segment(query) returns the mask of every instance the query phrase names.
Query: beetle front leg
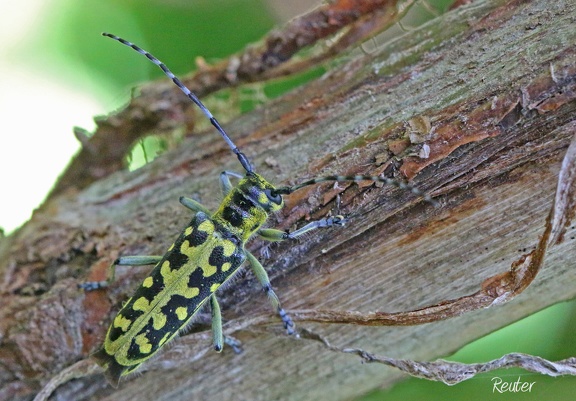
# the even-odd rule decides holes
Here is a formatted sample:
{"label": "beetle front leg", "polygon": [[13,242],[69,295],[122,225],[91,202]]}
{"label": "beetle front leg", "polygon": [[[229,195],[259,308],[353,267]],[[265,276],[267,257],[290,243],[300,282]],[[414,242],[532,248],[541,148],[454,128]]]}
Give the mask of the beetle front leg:
{"label": "beetle front leg", "polygon": [[264,239],[270,241],[281,241],[289,239],[294,239],[299,237],[306,233],[319,228],[325,228],[335,226],[344,226],[347,221],[345,217],[341,215],[330,217],[311,222],[292,233],[280,230],[267,228],[258,230],[257,234]]}

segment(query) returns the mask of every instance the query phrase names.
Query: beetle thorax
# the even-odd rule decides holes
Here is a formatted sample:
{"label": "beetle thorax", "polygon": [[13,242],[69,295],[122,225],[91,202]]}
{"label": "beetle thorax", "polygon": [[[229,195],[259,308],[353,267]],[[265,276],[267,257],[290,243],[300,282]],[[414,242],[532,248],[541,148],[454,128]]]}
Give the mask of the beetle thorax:
{"label": "beetle thorax", "polygon": [[237,186],[232,189],[226,196],[217,212],[213,214],[213,219],[219,223],[225,226],[243,242],[245,242],[265,223],[268,218],[269,214],[280,210],[283,206],[282,196],[273,194],[275,187],[258,174],[254,173],[250,173],[240,180]]}

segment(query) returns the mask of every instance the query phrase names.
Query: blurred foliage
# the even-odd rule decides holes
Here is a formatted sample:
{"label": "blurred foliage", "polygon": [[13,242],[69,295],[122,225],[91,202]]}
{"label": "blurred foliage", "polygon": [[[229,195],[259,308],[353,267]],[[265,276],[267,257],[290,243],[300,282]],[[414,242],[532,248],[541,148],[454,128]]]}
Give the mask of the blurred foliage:
{"label": "blurred foliage", "polygon": [[116,82],[118,86],[126,86],[140,80],[147,80],[163,77],[162,72],[155,66],[142,60],[99,35],[104,30],[126,38],[151,52],[166,63],[177,74],[187,73],[194,69],[194,59],[200,55],[208,61],[220,59],[240,50],[246,44],[257,40],[275,25],[274,19],[263,5],[264,0],[192,1],[119,1],[85,0],[81,2],[70,2],[69,19],[74,22],[65,25],[69,29],[62,33],[60,44],[62,52],[81,61],[88,67],[98,71]]}

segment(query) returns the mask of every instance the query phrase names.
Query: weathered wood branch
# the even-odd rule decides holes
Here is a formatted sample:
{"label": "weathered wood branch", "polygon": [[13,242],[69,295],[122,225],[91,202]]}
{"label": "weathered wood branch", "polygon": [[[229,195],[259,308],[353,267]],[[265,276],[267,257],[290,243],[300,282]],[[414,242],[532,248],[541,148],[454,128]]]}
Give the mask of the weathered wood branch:
{"label": "weathered wood branch", "polygon": [[[286,309],[371,312],[408,311],[475,293],[486,279],[509,270],[510,265],[538,245],[556,188],[559,164],[574,133],[576,85],[576,30],[572,29],[576,13],[570,1],[489,1],[464,6],[379,48],[374,54],[351,54],[334,66],[324,77],[227,125],[228,131],[262,174],[280,184],[326,174],[384,174],[408,177],[439,200],[440,208],[420,202],[410,192],[364,184],[316,186],[290,195],[287,208],[272,219],[275,226],[286,229],[301,225],[306,219],[324,216],[334,207],[339,193],[342,212],[352,216],[346,229],[320,231],[299,242],[270,246],[271,259],[263,260]],[[180,195],[194,196],[212,210],[219,202],[217,178],[220,171],[239,168],[226,146],[212,131],[185,141],[183,145],[133,173],[120,172],[79,192],[65,192],[44,205],[20,231],[0,242],[3,283],[1,373],[4,394],[14,399],[29,399],[50,377],[89,354],[102,338],[113,313],[147,272],[126,268],[110,291],[85,294],[75,288],[80,280],[102,278],[108,265],[119,254],[157,254],[163,252],[191,216],[176,202]],[[252,275],[246,272],[220,294],[227,331],[245,344],[242,355],[209,353],[210,338],[205,318],[158,359],[148,365],[149,371],[124,383],[116,392],[106,385],[101,375],[93,375],[64,384],[57,390],[64,399],[163,399],[344,400],[397,380],[402,374],[382,366],[359,364],[357,357],[329,352],[313,340],[287,338]],[[550,248],[543,268],[531,285],[511,302],[429,324],[404,327],[377,327],[297,321],[298,325],[328,338],[335,346],[357,347],[390,357],[429,360],[444,355],[493,330],[554,303],[576,296],[574,225],[562,244]],[[257,255],[263,244],[256,240],[249,245]]]}

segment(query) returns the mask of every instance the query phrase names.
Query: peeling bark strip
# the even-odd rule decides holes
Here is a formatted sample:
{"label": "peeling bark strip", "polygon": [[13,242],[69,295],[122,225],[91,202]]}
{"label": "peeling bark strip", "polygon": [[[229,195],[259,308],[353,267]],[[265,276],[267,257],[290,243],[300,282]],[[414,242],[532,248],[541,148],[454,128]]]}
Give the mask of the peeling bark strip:
{"label": "peeling bark strip", "polygon": [[469,364],[440,360],[432,362],[421,362],[417,361],[378,356],[358,348],[342,348],[331,345],[325,338],[311,332],[302,332],[304,338],[320,342],[329,350],[340,353],[357,355],[366,363],[377,363],[396,368],[414,377],[441,382],[448,385],[454,385],[472,378],[478,374],[489,372],[499,369],[521,368],[530,372],[556,377],[566,375],[576,376],[576,357],[569,358],[554,362],[535,356],[519,353],[510,353],[490,362]]}
{"label": "peeling bark strip", "polygon": [[[304,241],[267,248],[271,258],[263,261],[287,310],[354,311],[369,318],[371,311],[413,311],[412,319],[440,318],[471,302],[502,300],[523,291],[514,301],[425,325],[387,327],[301,322],[301,328],[345,345],[402,360],[428,361],[450,353],[474,339],[550,305],[576,296],[576,253],[573,217],[573,166],[572,147],[576,106],[573,94],[576,32],[573,28],[576,12],[571,2],[477,0],[406,34],[369,55],[357,52],[342,61],[321,78],[229,124],[231,134],[261,173],[281,186],[326,174],[380,174],[401,178],[404,167],[415,174],[411,183],[432,193],[442,206],[435,208],[396,188],[355,185],[336,188],[322,185],[287,198],[288,206],[272,226],[283,229],[303,227],[307,219],[332,214],[339,194],[341,213],[352,216],[345,229],[312,234]],[[182,145],[134,172],[116,174],[79,192],[69,191],[48,201],[19,232],[0,241],[0,265],[2,289],[0,371],[2,398],[27,401],[46,384],[53,390],[55,379],[78,378],[55,389],[60,399],[169,400],[209,399],[294,400],[349,400],[382,385],[389,385],[405,374],[391,369],[369,368],[338,352],[318,352],[318,342],[287,339],[251,275],[239,275],[236,283],[219,293],[227,332],[242,341],[244,351],[240,356],[226,350],[220,355],[209,352],[211,336],[204,316],[142,375],[127,381],[116,393],[105,386],[103,378],[82,361],[100,344],[112,316],[148,272],[137,269],[119,270],[117,282],[107,291],[85,294],[75,289],[79,281],[102,279],[109,263],[119,255],[159,254],[191,217],[177,202],[179,195],[192,196],[212,210],[219,204],[218,173],[239,167],[212,132],[184,141]],[[555,215],[545,224],[556,193]],[[260,244],[254,241],[249,249],[257,255]],[[116,115],[109,124],[124,124]],[[438,160],[423,169],[431,157]]]}
{"label": "peeling bark strip", "polygon": [[[334,0],[290,21],[280,30],[273,31],[262,40],[262,44],[248,47],[242,52],[211,66],[202,63],[199,70],[190,78],[182,81],[201,98],[220,89],[234,87],[244,83],[255,82],[302,72],[358,44],[400,20],[416,0],[403,1],[399,7],[396,0]],[[136,98],[121,112],[96,121],[97,129],[90,138],[80,129],[75,129],[75,135],[82,144],[82,148],[59,179],[49,197],[56,196],[68,188],[82,189],[124,167],[126,156],[135,142],[151,133],[172,132],[179,126],[185,126],[189,131],[195,126],[191,104],[165,83],[157,83],[142,89],[142,94]],[[342,31],[342,36],[329,48],[309,54],[303,59],[288,63],[297,52]],[[169,99],[166,95],[167,90],[172,93]]]}
{"label": "peeling bark strip", "polygon": [[536,111],[541,114],[553,112],[562,106],[576,99],[576,65],[571,64],[576,54],[576,48],[568,48],[551,61],[548,69],[542,69],[539,74],[524,86],[517,88],[510,93],[494,96],[477,105],[471,105],[469,99],[459,104],[455,104],[434,117],[441,123],[435,125],[429,135],[432,139],[427,142],[430,149],[428,158],[413,157],[407,158],[402,166],[401,170],[408,178],[412,178],[425,167],[445,158],[456,149],[465,144],[504,134],[532,111]]}
{"label": "peeling bark strip", "polygon": [[549,243],[551,245],[558,245],[565,241],[565,234],[568,228],[573,222],[576,212],[576,122],[572,122],[571,126],[574,132],[574,136],[563,160],[559,176],[553,210],[551,211],[552,215],[552,237]]}

